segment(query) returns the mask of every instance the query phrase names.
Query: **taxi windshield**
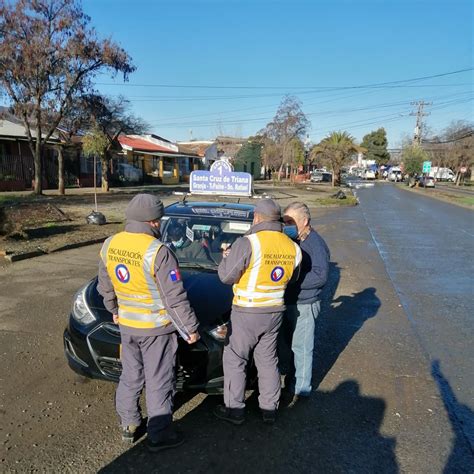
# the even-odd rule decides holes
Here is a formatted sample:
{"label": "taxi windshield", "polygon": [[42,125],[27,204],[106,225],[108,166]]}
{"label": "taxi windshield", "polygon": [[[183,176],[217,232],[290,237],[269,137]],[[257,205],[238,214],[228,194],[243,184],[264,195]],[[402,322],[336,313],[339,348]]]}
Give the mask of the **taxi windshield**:
{"label": "taxi windshield", "polygon": [[222,258],[222,252],[233,244],[235,240],[245,234],[251,228],[251,222],[240,221],[229,219],[210,218],[189,216],[171,217],[164,218],[162,233],[162,241],[173,250],[181,266],[201,268],[215,268],[220,262]]}

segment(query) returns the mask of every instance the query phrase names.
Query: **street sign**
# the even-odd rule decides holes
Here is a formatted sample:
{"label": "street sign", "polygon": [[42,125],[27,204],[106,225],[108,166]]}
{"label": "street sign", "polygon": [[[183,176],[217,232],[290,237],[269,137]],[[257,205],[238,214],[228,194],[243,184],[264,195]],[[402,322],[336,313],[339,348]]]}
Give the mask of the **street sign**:
{"label": "street sign", "polygon": [[425,173],[429,173],[431,170],[431,161],[424,161],[423,164],[423,168],[422,172]]}
{"label": "street sign", "polygon": [[193,194],[210,194],[244,196],[251,196],[252,192],[252,177],[249,173],[239,172],[234,172],[231,164],[226,159],[221,159],[214,162],[209,171],[204,171],[200,170],[192,172],[190,176],[190,192]]}

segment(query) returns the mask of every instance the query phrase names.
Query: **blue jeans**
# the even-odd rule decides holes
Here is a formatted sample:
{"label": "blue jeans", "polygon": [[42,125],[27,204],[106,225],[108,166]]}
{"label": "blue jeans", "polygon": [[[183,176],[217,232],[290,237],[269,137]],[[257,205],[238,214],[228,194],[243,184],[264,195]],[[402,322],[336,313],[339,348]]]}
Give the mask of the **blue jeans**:
{"label": "blue jeans", "polygon": [[314,341],[315,321],[320,311],[320,301],[309,304],[288,305],[284,317],[279,339],[279,359],[280,373],[287,375],[287,384],[290,390],[295,394],[305,396],[309,396],[311,392],[311,387]]}

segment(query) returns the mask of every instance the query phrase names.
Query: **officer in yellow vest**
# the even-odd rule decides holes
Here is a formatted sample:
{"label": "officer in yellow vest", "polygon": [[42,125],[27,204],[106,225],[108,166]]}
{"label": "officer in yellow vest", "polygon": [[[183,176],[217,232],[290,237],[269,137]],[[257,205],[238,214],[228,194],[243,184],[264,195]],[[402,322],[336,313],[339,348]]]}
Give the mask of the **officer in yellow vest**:
{"label": "officer in yellow vest", "polygon": [[277,338],[284,310],[284,295],[287,285],[295,274],[296,278],[301,259],[301,251],[297,244],[282,233],[281,214],[279,206],[273,200],[263,200],[255,207],[253,225],[246,235],[236,240],[230,250],[226,251],[218,269],[219,278],[225,283],[233,285],[234,296],[232,309],[230,334],[224,349],[223,359],[224,375],[224,405],[219,405],[214,412],[217,417],[235,424],[241,424],[244,420],[246,377],[246,369],[252,350],[259,377],[259,405],[262,412],[263,421],[270,424],[274,422],[280,396],[280,377],[277,365]]}
{"label": "officer in yellow vest", "polygon": [[198,340],[198,322],[183,287],[176,257],[159,239],[160,220],[164,212],[163,203],[157,198],[149,194],[137,194],[126,207],[126,230],[106,239],[101,250],[98,291],[104,297],[104,304],[120,327],[122,348],[121,352],[122,372],[116,394],[116,408],[121,421],[123,441],[133,442],[135,433],[142,421],[139,405],[139,397],[145,384],[148,418],[148,432],[147,447],[153,452],[178,446],[184,442],[184,435],[171,429],[173,402],[175,387],[175,364],[178,344],[176,330],[191,344]]}

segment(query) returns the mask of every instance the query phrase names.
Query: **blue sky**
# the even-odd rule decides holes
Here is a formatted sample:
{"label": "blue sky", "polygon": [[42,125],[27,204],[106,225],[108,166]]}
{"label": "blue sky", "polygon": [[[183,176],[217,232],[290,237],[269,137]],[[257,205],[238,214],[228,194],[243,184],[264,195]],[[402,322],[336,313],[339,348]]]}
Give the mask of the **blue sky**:
{"label": "blue sky", "polygon": [[[435,133],[456,119],[473,120],[473,71],[402,84],[394,87],[327,90],[320,87],[356,86],[424,77],[473,67],[473,0],[395,0],[343,1],[191,0],[84,0],[83,5],[101,36],[111,36],[132,55],[137,70],[125,85],[119,78],[99,77],[101,91],[114,95],[121,94],[131,99],[133,111],[151,124],[153,132],[174,140],[211,139],[221,133],[246,136],[256,133],[272,118],[283,96],[288,93],[298,96],[313,125],[308,134],[314,143],[332,130],[347,130],[360,140],[364,134],[381,126],[387,129],[390,147],[398,146],[403,134],[413,134],[415,117],[409,115],[414,108],[409,102],[422,99],[433,102],[425,122]],[[202,87],[157,87],[161,85]]]}

